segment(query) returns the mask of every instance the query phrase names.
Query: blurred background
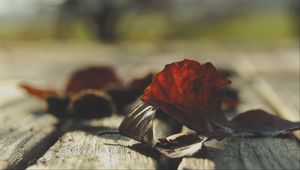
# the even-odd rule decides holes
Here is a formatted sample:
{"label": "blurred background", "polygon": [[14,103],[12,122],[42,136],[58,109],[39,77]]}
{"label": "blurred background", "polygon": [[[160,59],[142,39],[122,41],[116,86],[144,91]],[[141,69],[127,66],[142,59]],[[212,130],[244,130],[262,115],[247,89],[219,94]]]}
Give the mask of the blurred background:
{"label": "blurred background", "polygon": [[186,58],[195,59],[202,62],[210,61],[218,66],[225,67],[240,66],[244,71],[245,67],[239,58],[246,58],[253,61],[256,71],[283,73],[290,72],[299,74],[299,0],[25,0],[0,0],[0,80],[31,81],[43,80],[46,75],[48,82],[63,80],[75,69],[89,65],[110,65],[114,67],[123,79],[129,79],[133,76],[140,76],[149,72],[160,70],[165,64]]}
{"label": "blurred background", "polygon": [[258,47],[265,46],[275,46],[279,44],[297,43],[299,35],[299,0],[177,0],[83,0],[0,0],[0,43],[17,42],[58,42],[62,41],[83,42],[110,43],[135,42],[156,42],[185,41],[196,43],[214,43],[226,45],[240,45],[244,44]]}

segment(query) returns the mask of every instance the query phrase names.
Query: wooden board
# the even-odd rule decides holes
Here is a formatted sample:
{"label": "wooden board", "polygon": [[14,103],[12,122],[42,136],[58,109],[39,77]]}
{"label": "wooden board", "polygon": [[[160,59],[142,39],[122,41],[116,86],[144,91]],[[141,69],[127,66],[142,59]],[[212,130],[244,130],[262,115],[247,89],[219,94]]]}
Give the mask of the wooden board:
{"label": "wooden board", "polygon": [[[92,123],[95,128],[85,128],[85,130],[79,130],[67,133],[63,136],[39,159],[36,164],[27,169],[102,169],[155,169],[158,165],[155,159],[151,155],[148,150],[136,141],[127,137],[117,134],[107,134],[97,135],[101,131],[116,131],[116,128],[119,124],[122,118],[113,117]],[[82,129],[82,127],[78,128]]]}
{"label": "wooden board", "polygon": [[2,107],[0,111],[0,169],[9,168],[23,168],[27,167],[27,163],[37,158],[46,151],[49,147],[56,139],[58,134],[56,130],[56,123],[58,123],[57,119],[50,115],[38,111],[45,107],[38,101],[28,98],[18,103],[13,106],[7,107]]}
{"label": "wooden board", "polygon": [[299,47],[293,48],[274,50],[267,51],[263,52],[247,51],[240,51],[237,58],[235,60],[231,60],[232,67],[238,70],[238,73],[248,78],[256,77],[262,75],[273,74],[271,75],[285,76],[291,74],[299,74],[300,63],[299,52]]}
{"label": "wooden board", "polygon": [[178,169],[250,169],[248,170],[257,169],[299,169],[300,167],[299,143],[295,140],[286,138],[254,138],[250,139],[242,138],[227,138],[219,142],[215,140],[210,141],[205,144],[208,148],[204,153],[199,156],[204,158],[184,158],[180,164]]}
{"label": "wooden board", "polygon": [[227,138],[221,141],[211,141],[205,144],[208,148],[206,153],[205,158],[209,159],[213,161],[216,169],[299,169],[300,165],[300,158],[299,151],[300,147],[298,141],[293,139],[285,138]]}
{"label": "wooden board", "polygon": [[200,169],[211,170],[215,169],[215,163],[212,161],[208,159],[202,158],[204,159],[200,158],[202,159],[196,158],[183,158],[177,169],[179,170],[192,169],[190,170],[194,169],[197,170],[195,169]]}
{"label": "wooden board", "polygon": [[17,87],[17,81],[15,80],[0,80],[0,110],[5,107],[15,104],[16,102],[20,102],[26,98],[26,96],[22,93],[21,89]]}
{"label": "wooden board", "polygon": [[293,121],[300,121],[300,117],[299,112],[300,111],[299,104],[299,87],[299,75],[295,74],[296,75],[276,76],[274,75],[264,76],[259,79],[257,79],[254,85],[255,85],[256,89],[259,93],[278,113],[278,114],[286,119]]}

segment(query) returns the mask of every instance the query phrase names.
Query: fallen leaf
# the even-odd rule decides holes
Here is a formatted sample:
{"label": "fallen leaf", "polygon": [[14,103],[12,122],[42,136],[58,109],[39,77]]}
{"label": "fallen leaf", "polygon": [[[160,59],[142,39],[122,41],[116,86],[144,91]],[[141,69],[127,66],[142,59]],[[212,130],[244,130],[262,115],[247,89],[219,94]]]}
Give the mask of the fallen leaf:
{"label": "fallen leaf", "polygon": [[80,70],[79,70],[72,74],[66,86],[65,91],[66,94],[72,94],[82,91],[80,90],[91,89],[102,89],[110,85],[121,84],[121,80],[117,77],[114,71],[111,67],[100,66],[98,67],[90,67]]}
{"label": "fallen leaf", "polygon": [[180,134],[175,134],[170,136],[166,138],[160,139],[158,143],[156,144],[155,149],[159,151],[162,154],[170,158],[177,158],[193,156],[194,155],[202,149],[203,147],[204,142],[209,138],[200,138],[197,134],[191,133],[178,133]]}
{"label": "fallen leaf", "polygon": [[214,121],[225,121],[226,119],[221,111],[221,107],[224,87],[230,82],[223,73],[218,71],[211,63],[200,64],[199,62],[190,60],[184,60],[182,61],[166,65],[162,71],[155,75],[152,82],[145,90],[142,100],[147,104],[157,107],[170,115],[178,121],[190,128],[199,132],[213,131]]}
{"label": "fallen leaf", "polygon": [[300,122],[293,122],[286,120],[274,115],[270,114],[263,110],[250,110],[245,112],[238,115],[231,120],[232,127],[235,131],[235,133],[251,133],[260,135],[273,136],[280,134],[288,133],[294,130],[299,129],[300,129]]}
{"label": "fallen leaf", "polygon": [[25,83],[22,83],[18,86],[20,87],[26,91],[27,93],[40,99],[45,99],[47,96],[52,95],[56,95],[59,93],[53,89],[43,89],[37,88]]}

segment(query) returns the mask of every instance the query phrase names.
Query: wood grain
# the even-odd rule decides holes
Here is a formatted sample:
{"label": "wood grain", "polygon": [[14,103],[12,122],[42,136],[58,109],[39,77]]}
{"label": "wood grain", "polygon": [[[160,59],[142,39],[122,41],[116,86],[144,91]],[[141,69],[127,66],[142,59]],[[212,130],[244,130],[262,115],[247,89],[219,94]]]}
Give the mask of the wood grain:
{"label": "wood grain", "polygon": [[266,76],[266,75],[257,79],[254,85],[255,85],[256,89],[259,93],[278,113],[278,114],[286,119],[293,121],[300,121],[300,117],[299,112],[300,111],[299,104],[299,82],[299,75],[274,76]]}
{"label": "wood grain", "polygon": [[43,108],[43,105],[38,101],[26,98],[28,99],[19,103],[13,106],[2,108],[0,112],[0,169],[21,168],[25,168],[27,165],[27,163],[35,159],[43,153],[57,138],[56,123],[58,123],[57,119],[50,115],[38,111]]}
{"label": "wood grain", "polygon": [[207,149],[205,157],[213,161],[216,169],[300,169],[300,158],[299,151],[300,147],[298,141],[293,139],[285,138],[227,138],[221,141],[210,141],[206,143]]}
{"label": "wood grain", "polygon": [[254,78],[261,75],[270,75],[285,76],[291,74],[299,74],[300,63],[299,60],[299,47],[293,48],[283,49],[268,51],[241,51],[237,49],[238,53],[238,57],[234,60],[232,60],[232,66],[237,70],[239,74],[248,78]]}
{"label": "wood grain", "polygon": [[110,131],[108,132],[115,131],[121,120],[121,118],[114,117],[103,120],[99,120],[98,122],[93,121],[94,128],[88,127],[84,128],[80,127],[81,130],[73,131],[65,134],[38,160],[36,164],[27,169],[153,169],[157,168],[157,163],[153,156],[147,152],[147,148],[143,147],[139,142],[124,136],[117,134],[104,134],[98,135],[99,132]]}
{"label": "wood grain", "polygon": [[153,169],[156,167],[156,163],[153,159],[135,151],[129,148],[139,143],[135,141],[126,137],[114,134],[115,135],[103,135],[99,136],[80,131],[74,131],[66,134],[52,147],[51,147],[43,157],[38,160],[37,164],[30,167],[27,169],[134,169],[132,168],[141,169]]}
{"label": "wood grain", "polygon": [[178,167],[178,170],[193,169],[200,169],[211,170],[215,169],[215,163],[212,161],[208,159],[191,158],[184,158],[181,162]]}

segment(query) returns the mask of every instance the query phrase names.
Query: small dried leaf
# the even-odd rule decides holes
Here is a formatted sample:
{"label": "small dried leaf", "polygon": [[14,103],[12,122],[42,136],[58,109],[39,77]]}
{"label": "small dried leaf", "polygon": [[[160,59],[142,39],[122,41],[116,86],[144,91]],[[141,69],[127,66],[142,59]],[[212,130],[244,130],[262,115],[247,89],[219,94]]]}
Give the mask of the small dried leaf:
{"label": "small dried leaf", "polygon": [[22,83],[18,86],[20,87],[26,91],[27,93],[40,99],[47,99],[45,98],[49,95],[57,95],[58,93],[58,92],[52,89],[42,89],[34,87],[25,83]]}
{"label": "small dried leaf", "polygon": [[191,133],[180,133],[178,134],[172,135],[166,138],[160,139],[160,141],[156,144],[155,149],[156,149],[161,153],[166,156],[170,158],[178,158],[192,156],[198,152],[203,148],[203,143],[208,139],[206,138],[201,139],[198,135]]}
{"label": "small dried leaf", "polygon": [[72,75],[67,84],[65,91],[65,93],[69,94],[73,94],[82,91],[80,90],[91,89],[102,89],[108,86],[108,85],[117,84],[121,84],[121,82],[117,76],[112,68],[103,66],[101,67],[89,67],[82,70],[79,70]]}
{"label": "small dried leaf", "polygon": [[300,129],[300,122],[293,122],[286,120],[274,115],[268,113],[262,110],[252,110],[245,112],[238,115],[232,119],[230,123],[232,124],[233,128],[236,132],[237,133],[250,133],[264,135],[272,136],[284,133],[287,133],[293,130]]}

